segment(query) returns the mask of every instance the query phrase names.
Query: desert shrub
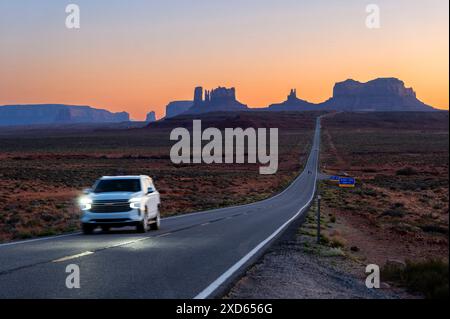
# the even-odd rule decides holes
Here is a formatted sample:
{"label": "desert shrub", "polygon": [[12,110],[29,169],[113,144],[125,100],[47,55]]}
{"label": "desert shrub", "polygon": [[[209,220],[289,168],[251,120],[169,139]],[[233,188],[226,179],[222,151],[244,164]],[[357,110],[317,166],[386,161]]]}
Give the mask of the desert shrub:
{"label": "desert shrub", "polygon": [[448,262],[435,259],[417,262],[407,261],[406,266],[402,266],[395,264],[389,264],[382,268],[382,276],[384,280],[400,283],[399,284],[406,287],[409,291],[422,293],[427,299],[440,299],[449,297],[449,267]]}
{"label": "desert shrub", "polygon": [[448,178],[443,177],[438,179],[436,178],[405,178],[401,176],[393,177],[382,175],[377,175],[371,183],[376,186],[386,188],[397,191],[413,191],[430,190],[437,189],[443,187],[448,187]]}
{"label": "desert shrub", "polygon": [[439,226],[440,225],[423,225],[425,226],[420,226],[420,227],[423,231],[427,233],[431,233],[448,234],[448,226],[447,228]]}
{"label": "desert shrub", "polygon": [[410,167],[407,167],[400,169],[396,171],[396,175],[401,176],[408,176],[417,175],[417,172],[414,168]]}
{"label": "desert shrub", "polygon": [[404,217],[405,213],[403,210],[399,209],[389,209],[385,211],[381,214],[382,218],[383,216],[396,217],[400,218]]}
{"label": "desert shrub", "polygon": [[321,249],[319,252],[320,256],[325,257],[341,257],[345,256],[345,254],[342,250],[341,248],[337,247],[338,248],[333,248]]}
{"label": "desert shrub", "polygon": [[20,231],[17,236],[20,239],[28,239],[33,238],[34,234],[30,232],[26,231]]}
{"label": "desert shrub", "polygon": [[378,195],[378,194],[375,190],[368,188],[356,188],[352,190],[348,190],[346,193],[352,193],[359,196],[363,197],[367,196],[372,197],[377,197]]}
{"label": "desert shrub", "polygon": [[328,245],[330,242],[329,238],[324,234],[321,234],[320,239],[320,244],[323,245]]}
{"label": "desert shrub", "polygon": [[345,244],[344,242],[341,238],[337,237],[333,237],[330,242],[330,246],[333,248],[341,248],[345,246]]}
{"label": "desert shrub", "polygon": [[50,229],[46,229],[42,231],[37,234],[38,237],[45,237],[57,235],[58,233],[57,231]]}
{"label": "desert shrub", "polygon": [[419,232],[422,230],[420,228],[404,222],[400,222],[398,223],[394,223],[392,227],[392,230],[402,235],[405,235],[409,233],[414,233]]}

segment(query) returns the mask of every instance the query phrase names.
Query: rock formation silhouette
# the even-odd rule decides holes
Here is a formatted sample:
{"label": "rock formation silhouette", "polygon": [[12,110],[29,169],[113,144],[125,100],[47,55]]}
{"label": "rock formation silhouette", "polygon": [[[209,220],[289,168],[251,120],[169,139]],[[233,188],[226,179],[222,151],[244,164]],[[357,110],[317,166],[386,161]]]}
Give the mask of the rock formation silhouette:
{"label": "rock formation silhouette", "polygon": [[147,115],[146,117],[146,121],[147,123],[151,123],[156,121],[156,115],[154,111],[150,111]]}
{"label": "rock formation silhouette", "polygon": [[236,98],[236,92],[235,88],[231,88],[219,87],[210,91],[206,90],[203,98],[203,87],[196,87],[194,93],[194,101],[192,107],[185,113],[190,114],[213,112],[218,112],[241,111],[249,109],[247,106],[239,102]]}
{"label": "rock formation silhouette", "polygon": [[406,88],[404,82],[395,78],[379,78],[366,83],[362,83],[351,79],[341,82],[336,83],[333,92],[333,96],[328,100],[322,103],[316,104],[297,98],[297,93],[296,89],[292,89],[285,102],[269,105],[269,111],[310,111],[314,110],[357,111],[377,111],[381,112],[398,111],[434,111],[435,109],[417,99],[416,94],[412,88]]}
{"label": "rock formation silhouette", "polygon": [[333,91],[333,97],[320,105],[323,109],[342,111],[433,111],[435,109],[417,99],[416,94],[412,88],[406,88],[404,82],[396,78],[379,78],[365,83],[363,83],[350,79],[336,84]]}
{"label": "rock formation silhouette", "polygon": [[125,112],[115,113],[106,110],[93,108],[89,106],[80,106],[57,104],[41,104],[37,105],[14,105],[0,106],[0,126],[29,125],[60,124],[83,123],[112,123],[125,122],[129,121],[129,114]]}
{"label": "rock formation silhouette", "polygon": [[287,100],[281,103],[275,104],[270,105],[269,108],[270,111],[309,111],[317,109],[318,107],[316,104],[310,103],[297,97],[297,90],[295,89],[291,89],[290,93],[287,98]]}
{"label": "rock formation silhouette", "polygon": [[179,115],[182,114],[188,110],[193,106],[193,101],[190,101],[187,100],[183,101],[173,101],[169,103],[166,107],[166,118],[171,118]]}

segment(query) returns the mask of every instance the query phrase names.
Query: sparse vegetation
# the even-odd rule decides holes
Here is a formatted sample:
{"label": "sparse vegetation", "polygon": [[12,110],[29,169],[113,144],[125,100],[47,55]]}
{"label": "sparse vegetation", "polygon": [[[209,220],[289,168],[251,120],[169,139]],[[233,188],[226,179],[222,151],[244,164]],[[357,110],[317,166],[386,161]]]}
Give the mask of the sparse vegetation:
{"label": "sparse vegetation", "polygon": [[[438,262],[421,263],[424,259],[441,260],[444,265],[448,260],[448,218],[449,214],[448,191],[449,136],[448,113],[434,114],[359,114],[341,113],[323,120],[323,138],[321,158],[323,171],[331,175],[346,173],[359,179],[355,189],[340,189],[337,185],[325,180],[321,186],[324,210],[337,217],[339,224],[334,226],[342,231],[340,236],[344,239],[352,254],[367,262],[372,262],[382,265],[390,259],[411,260],[402,280],[409,285],[419,279],[404,279],[414,277],[416,268],[433,274],[443,269]],[[431,295],[439,295],[441,288],[436,288],[438,292],[431,292],[431,288],[420,288],[422,292]],[[426,274],[423,283],[417,283],[421,287],[434,280],[432,275]]]}
{"label": "sparse vegetation", "polygon": [[330,246],[333,248],[341,248],[345,247],[345,243],[343,239],[341,237],[335,236],[334,238],[333,236],[330,242]]}
{"label": "sparse vegetation", "polygon": [[415,262],[407,261],[405,266],[394,264],[387,264],[382,270],[382,279],[385,280],[397,283],[408,288],[412,292],[418,292],[423,294],[426,298],[433,299],[448,299],[449,295],[449,267],[448,263],[441,260],[431,259],[431,260]]}
{"label": "sparse vegetation", "polygon": [[407,167],[400,169],[396,171],[396,175],[401,176],[408,176],[417,175],[418,173],[414,168],[410,167]]}
{"label": "sparse vegetation", "polygon": [[[169,160],[170,148],[173,143],[169,138],[171,128],[192,124],[192,119],[175,119],[173,123],[166,122],[144,129],[76,132],[50,131],[14,132],[0,130],[0,241],[28,238],[71,231],[78,228],[79,213],[76,206],[76,199],[84,188],[90,187],[97,178],[104,175],[148,174],[154,178],[164,204],[162,212],[164,216],[248,203],[264,199],[283,190],[297,176],[308,154],[317,113],[281,113],[277,115],[264,113],[241,114],[238,123],[232,123],[242,127],[249,125],[256,127],[279,127],[279,169],[277,175],[260,175],[258,171],[259,164],[175,165]],[[232,125],[226,114],[204,118],[204,126],[225,127]]]}
{"label": "sparse vegetation", "polygon": [[303,236],[304,246],[304,250],[305,252],[319,255],[323,257],[342,257],[346,256],[344,251],[346,245],[345,241],[335,229],[330,224],[336,223],[336,217],[331,214],[321,215],[321,229],[320,244],[317,244],[317,219],[316,215],[317,211],[317,202],[314,201],[309,210],[305,222],[299,230],[299,234]]}

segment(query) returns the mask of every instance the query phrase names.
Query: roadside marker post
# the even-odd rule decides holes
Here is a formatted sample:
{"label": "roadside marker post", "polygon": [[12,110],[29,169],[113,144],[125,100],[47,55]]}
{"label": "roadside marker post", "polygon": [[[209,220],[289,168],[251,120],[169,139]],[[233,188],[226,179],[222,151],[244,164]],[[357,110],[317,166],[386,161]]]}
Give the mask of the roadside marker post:
{"label": "roadside marker post", "polygon": [[318,202],[317,211],[317,244],[320,244],[321,230],[321,215],[320,211],[321,199],[321,195],[318,195],[317,204]]}

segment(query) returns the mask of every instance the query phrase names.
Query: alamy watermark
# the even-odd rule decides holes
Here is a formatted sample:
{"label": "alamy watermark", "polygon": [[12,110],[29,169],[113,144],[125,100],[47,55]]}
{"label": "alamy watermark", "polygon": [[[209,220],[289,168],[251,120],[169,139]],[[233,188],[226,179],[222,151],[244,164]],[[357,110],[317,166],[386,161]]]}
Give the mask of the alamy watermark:
{"label": "alamy watermark", "polygon": [[80,7],[76,4],[70,4],[66,6],[65,11],[67,14],[65,22],[66,28],[71,29],[80,29],[81,25],[80,18],[81,20],[80,13]]}
{"label": "alamy watermark", "polygon": [[380,287],[380,267],[375,264],[371,264],[366,266],[366,274],[368,274],[368,275],[365,282],[367,288],[370,289],[379,289]]}
{"label": "alamy watermark", "polygon": [[368,13],[368,15],[365,22],[367,28],[372,29],[377,29],[381,28],[381,13],[380,6],[376,4],[368,4],[366,7],[366,13]]}
{"label": "alamy watermark", "polygon": [[[366,27],[370,29],[377,29],[381,28],[381,14],[380,5],[372,3],[365,6],[365,10],[368,15],[367,16],[365,22]],[[67,14],[65,22],[66,28],[71,29],[80,29],[81,25],[80,20],[81,22],[80,11],[80,6],[76,4],[72,3],[67,5],[65,9],[66,14]]]}
{"label": "alamy watermark", "polygon": [[[193,120],[192,139],[189,129],[181,127],[172,130],[170,136],[170,141],[179,141],[172,146],[170,153],[171,161],[175,164],[188,164],[192,163],[197,164],[203,163],[208,164],[226,164],[239,163],[237,164],[249,163],[254,164],[258,162],[263,165],[259,169],[260,174],[264,175],[275,174],[278,169],[278,128],[270,128],[268,135],[266,128],[246,128],[245,130],[241,128],[225,128],[223,137],[222,131],[217,128],[208,128],[202,131],[201,120]],[[202,142],[207,142],[204,146]]]}
{"label": "alamy watermark", "polygon": [[67,288],[70,289],[79,289],[81,288],[80,283],[80,269],[78,265],[74,264],[70,264],[66,266],[65,272],[70,274],[66,277],[65,283]]}

